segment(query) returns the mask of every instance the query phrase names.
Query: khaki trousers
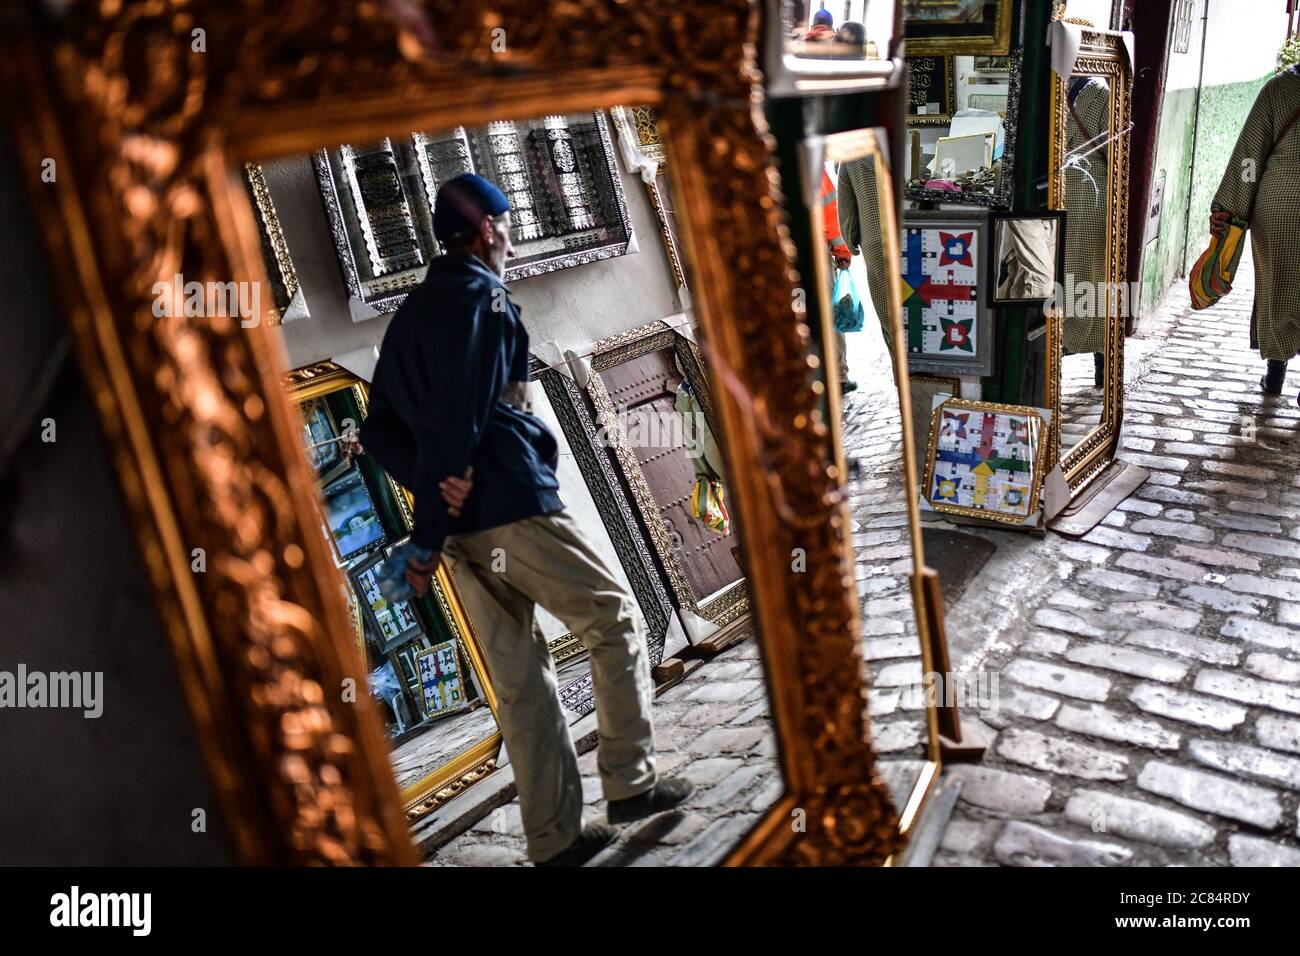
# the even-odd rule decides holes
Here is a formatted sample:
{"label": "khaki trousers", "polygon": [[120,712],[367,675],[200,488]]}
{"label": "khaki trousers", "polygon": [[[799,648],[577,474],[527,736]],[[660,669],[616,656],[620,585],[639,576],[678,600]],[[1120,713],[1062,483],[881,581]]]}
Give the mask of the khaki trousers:
{"label": "khaki trousers", "polygon": [[606,800],[628,799],[653,787],[656,778],[651,711],[652,687],[642,625],[628,593],[614,580],[564,510],[485,531],[448,537],[443,550],[475,628],[498,700],[498,719],[515,775],[530,860],[546,860],[567,848],[579,834],[583,804],[581,779],[568,721],[559,701],[555,667],[533,613],[538,604],[558,618],[589,651],[596,702],[599,771]]}

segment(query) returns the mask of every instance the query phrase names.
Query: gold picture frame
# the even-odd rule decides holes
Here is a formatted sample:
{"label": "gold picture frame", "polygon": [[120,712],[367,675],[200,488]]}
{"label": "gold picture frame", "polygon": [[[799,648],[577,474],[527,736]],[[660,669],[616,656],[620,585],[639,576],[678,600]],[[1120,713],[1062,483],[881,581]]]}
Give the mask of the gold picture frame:
{"label": "gold picture frame", "polygon": [[[954,397],[946,400],[931,412],[930,445],[927,457],[922,493],[930,507],[938,512],[1015,525],[1020,525],[1033,520],[1041,498],[1049,451],[1052,445],[1048,424],[1036,410],[1030,407],[971,400]],[[1037,422],[1038,439],[1036,446],[1030,481],[1030,498],[1025,517],[975,508],[937,503],[930,498],[930,490],[933,482],[939,436],[938,428],[942,413],[947,408],[956,408],[971,411],[1020,416]]]}
{"label": "gold picture frame", "polygon": [[[903,12],[903,28],[908,56],[935,55],[987,55],[1004,56],[1010,53],[1014,0],[987,0],[996,3],[996,12],[992,28],[987,34],[977,36],[943,35],[942,29],[962,25],[956,20],[931,20],[939,35],[919,36],[909,32],[909,26],[915,31],[917,22],[908,20],[906,14],[907,0],[896,0]],[[937,7],[953,7],[955,3],[942,0],[920,0],[921,4]]]}
{"label": "gold picture frame", "polygon": [[[1051,427],[1052,460],[1060,458],[1061,470],[1074,498],[1113,461],[1118,450],[1124,403],[1124,354],[1125,322],[1114,312],[1121,284],[1126,284],[1129,163],[1129,136],[1132,89],[1132,77],[1121,33],[1084,30],[1072,73],[1103,77],[1111,83],[1111,159],[1107,174],[1109,205],[1107,236],[1107,324],[1103,412],[1101,424],[1060,457],[1061,366],[1064,316],[1054,308],[1047,322],[1047,402],[1054,415]],[[1052,111],[1049,141],[1049,209],[1064,209],[1065,185],[1065,150],[1068,112],[1067,87],[1058,74],[1052,73]]]}
{"label": "gold picture frame", "polygon": [[[413,824],[494,768],[503,741],[499,730],[486,739],[478,742],[446,763],[400,789],[403,814]],[[435,574],[430,592],[453,636],[463,649],[487,704],[496,719],[498,703],[479,638],[444,561]],[[290,371],[282,378],[287,398],[294,405],[347,389],[352,391],[353,398],[364,417],[368,410],[369,392],[367,384],[353,373],[335,363],[326,361]],[[414,529],[413,498],[408,491],[386,476],[389,487],[401,513],[408,533]],[[364,674],[364,656],[360,606],[357,602],[351,619],[357,632],[356,646]]]}
{"label": "gold picture frame", "polygon": [[[477,5],[438,0],[403,6],[288,0],[269,9],[197,0],[182,6],[148,3],[16,7],[0,67],[20,160],[50,258],[63,264],[63,305],[150,580],[234,857],[246,864],[414,864],[417,859],[378,717],[364,693],[345,703],[338,689],[362,675],[325,541],[315,528],[311,473],[282,390],[283,356],[265,323],[245,328],[231,315],[157,317],[155,284],[180,273],[197,281],[266,281],[254,211],[238,177],[241,166],[345,142],[510,118],[645,103],[664,116],[699,321],[738,519],[785,789],[725,859],[728,865],[881,864],[902,844],[891,800],[876,771],[863,700],[866,682],[850,584],[851,544],[836,496],[840,481],[795,274],[753,55],[764,23],[756,0],[724,0],[701,7],[657,0],[590,8],[557,0],[497,0]],[[207,549],[208,572],[189,570],[193,547]],[[792,549],[807,552],[806,573],[790,574]],[[41,181],[46,159],[60,171],[55,183]]]}

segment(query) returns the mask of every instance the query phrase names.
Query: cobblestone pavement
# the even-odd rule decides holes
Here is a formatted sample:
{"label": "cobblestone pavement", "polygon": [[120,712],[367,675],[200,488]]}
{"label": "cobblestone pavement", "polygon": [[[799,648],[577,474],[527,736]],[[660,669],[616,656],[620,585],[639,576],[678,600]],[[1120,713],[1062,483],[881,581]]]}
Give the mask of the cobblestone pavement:
{"label": "cobblestone pavement", "polygon": [[[658,770],[665,775],[685,775],[697,785],[697,793],[681,812],[668,813],[623,828],[620,840],[593,860],[591,866],[669,865],[674,866],[706,866],[716,864],[779,795],[781,787],[774,737],[770,723],[757,642],[752,637],[709,660],[654,700]],[[430,865],[516,865],[525,863],[525,846],[517,800],[496,810],[430,858]],[[605,819],[594,750],[580,756],[587,819]]]}
{"label": "cobblestone pavement", "polygon": [[[955,670],[997,676],[996,709],[963,712],[963,727],[989,749],[980,764],[947,767],[963,788],[935,865],[1300,865],[1300,417],[1293,374],[1283,397],[1264,397],[1257,386],[1263,363],[1247,346],[1252,274],[1246,260],[1228,304],[1202,313],[1190,313],[1184,289],[1127,342],[1125,459],[1152,470],[1146,484],[1082,540],[926,522],[927,563],[943,570],[948,634]],[[861,388],[845,402],[844,437],[853,472],[850,498],[865,655],[871,675],[871,731],[882,771],[900,807],[921,763],[923,730],[917,686],[922,674],[907,578],[911,563],[899,459],[897,402],[870,337],[850,336],[850,362]],[[632,826],[593,865],[708,865],[716,862],[779,793],[780,783],[756,643],[751,639],[706,663],[655,701],[661,770],[693,779],[701,791],[685,810]],[[521,863],[524,851],[516,803],[500,808],[433,856],[431,865]],[[593,752],[581,757],[590,817],[603,816]]]}
{"label": "cobblestone pavement", "polygon": [[982,764],[948,768],[963,781],[961,800],[944,837],[939,865],[1300,865],[1297,807],[1300,778],[1300,411],[1296,404],[1297,376],[1292,375],[1283,397],[1265,397],[1258,387],[1263,364],[1247,343],[1252,291],[1247,262],[1228,303],[1202,313],[1190,312],[1184,290],[1129,344],[1124,458],[1150,469],[1151,478],[1082,541],[979,531],[1000,549],[947,615],[956,669],[985,669],[1000,675],[1000,709],[967,721],[990,745]]}

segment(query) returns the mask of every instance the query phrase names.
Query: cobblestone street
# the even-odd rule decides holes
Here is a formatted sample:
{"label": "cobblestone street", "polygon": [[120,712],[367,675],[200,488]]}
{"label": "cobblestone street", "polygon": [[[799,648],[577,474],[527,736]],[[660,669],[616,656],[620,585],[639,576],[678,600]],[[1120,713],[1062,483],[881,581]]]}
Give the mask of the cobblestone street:
{"label": "cobblestone street", "polygon": [[[1248,346],[1250,281],[1247,261],[1228,305],[1194,314],[1180,291],[1129,340],[1124,458],[1152,471],[1142,488],[1080,541],[925,521],[927,562],[944,570],[948,634],[956,671],[997,675],[997,708],[962,715],[965,732],[989,747],[981,763],[945,768],[963,783],[960,800],[946,831],[935,865],[1300,864],[1300,478],[1295,376],[1282,397],[1265,398],[1257,387],[1262,364]],[[756,642],[751,639],[706,662],[655,701],[661,772],[685,774],[701,789],[687,809],[633,826],[592,865],[705,865],[714,864],[780,792]],[[923,728],[918,696],[905,693],[921,681],[920,659],[907,579],[911,563],[898,459],[898,406],[869,341],[849,345],[861,387],[844,405],[845,450],[856,463],[850,501],[870,690],[871,729],[884,776],[901,807],[921,765]],[[524,850],[517,803],[498,808],[431,858],[431,865],[523,863]],[[589,817],[604,816],[593,751],[582,756]]]}
{"label": "cobblestone street", "polygon": [[948,628],[957,670],[991,669],[1001,676],[1000,709],[974,728],[990,745],[982,764],[948,768],[964,785],[936,862],[943,865],[1044,864],[1089,865],[1300,865],[1297,810],[1300,772],[1300,423],[1294,374],[1281,397],[1265,397],[1258,386],[1263,364],[1247,343],[1251,298],[1249,263],[1243,263],[1236,290],[1224,305],[1198,314],[1189,311],[1185,285],[1174,290],[1163,314],[1130,339],[1124,458],[1152,470],[1136,494],[1079,542],[1049,534],[1043,541],[1001,532],[973,532],[997,542],[999,551],[948,614]]}

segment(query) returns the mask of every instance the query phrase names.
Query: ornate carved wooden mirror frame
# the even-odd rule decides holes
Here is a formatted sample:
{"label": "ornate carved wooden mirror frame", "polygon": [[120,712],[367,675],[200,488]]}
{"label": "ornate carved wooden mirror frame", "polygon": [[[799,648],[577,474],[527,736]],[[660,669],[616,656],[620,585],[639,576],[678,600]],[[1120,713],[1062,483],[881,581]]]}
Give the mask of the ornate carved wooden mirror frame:
{"label": "ornate carved wooden mirror frame", "polygon": [[[51,259],[64,265],[66,307],[236,855],[244,863],[414,863],[415,857],[377,716],[365,694],[345,705],[336,689],[360,677],[355,643],[309,493],[313,479],[279,380],[286,365],[265,323],[243,328],[238,318],[156,317],[157,282],[266,280],[259,236],[240,176],[242,164],[406,132],[635,103],[657,108],[669,148],[704,350],[726,447],[786,788],[761,822],[730,853],[728,864],[882,863],[901,845],[896,816],[869,743],[850,549],[836,463],[792,260],[754,61],[761,25],[759,0],[719,0],[713,3],[502,0],[410,3],[112,1],[17,7],[0,69]],[[206,549],[207,572],[191,571],[193,548]],[[807,571],[790,573],[795,548],[807,553]]]}
{"label": "ornate carved wooden mirror frame", "polygon": [[[1125,323],[1117,311],[1119,288],[1126,278],[1129,155],[1127,130],[1130,118],[1132,77],[1121,34],[1085,30],[1072,73],[1106,78],[1111,85],[1111,158],[1107,173],[1109,202],[1106,252],[1107,306],[1104,400],[1101,422],[1061,457],[1060,448],[1062,333],[1063,318],[1058,310],[1048,320],[1048,404],[1053,411],[1052,440],[1049,461],[1059,459],[1072,495],[1079,492],[1113,460],[1118,449],[1120,426],[1123,420]],[[1049,160],[1049,209],[1064,209],[1067,118],[1067,85],[1053,72]]]}

